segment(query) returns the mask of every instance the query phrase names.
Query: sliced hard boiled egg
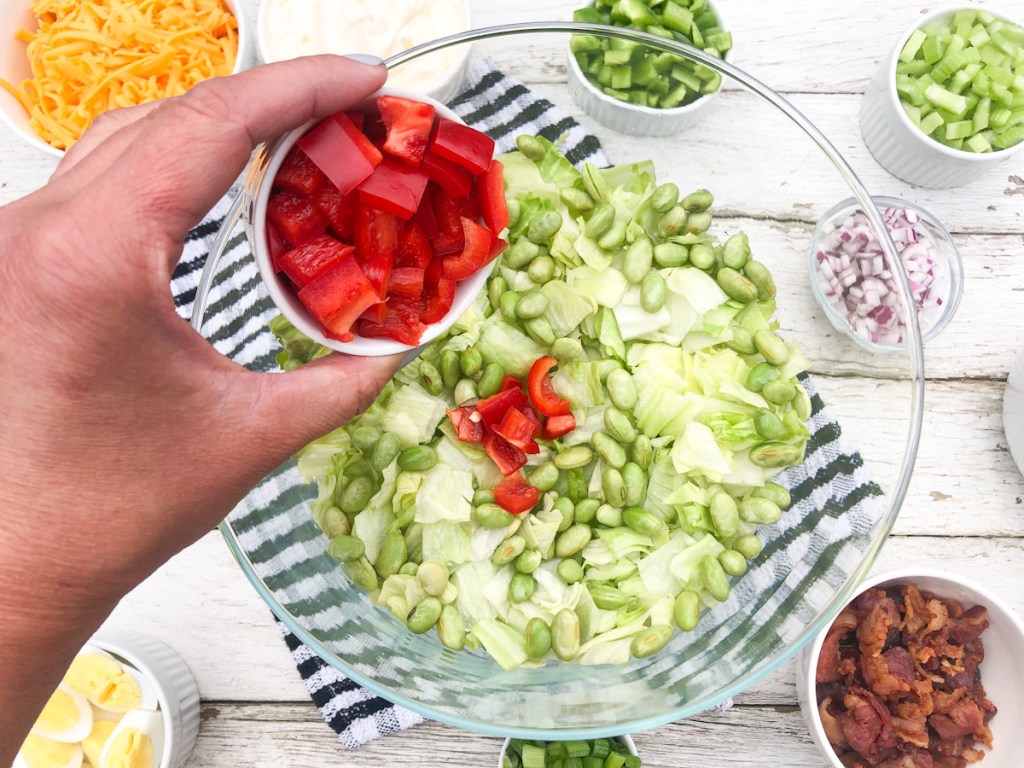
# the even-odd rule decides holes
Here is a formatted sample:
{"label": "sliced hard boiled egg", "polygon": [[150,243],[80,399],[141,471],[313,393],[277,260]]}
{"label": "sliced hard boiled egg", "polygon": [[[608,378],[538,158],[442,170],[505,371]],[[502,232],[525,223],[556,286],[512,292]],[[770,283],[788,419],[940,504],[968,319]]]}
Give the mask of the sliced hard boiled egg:
{"label": "sliced hard boiled egg", "polygon": [[158,768],[162,756],[164,735],[162,712],[152,710],[136,709],[125,714],[107,739],[100,754],[96,768]]}
{"label": "sliced hard boiled egg", "polygon": [[135,676],[130,673],[126,667],[108,655],[94,652],[83,652],[76,656],[64,677],[63,682],[81,694],[90,702],[99,708],[115,712],[125,712],[142,706],[142,695],[141,688]]}
{"label": "sliced hard boiled egg", "polygon": [[81,742],[85,758],[92,767],[98,766],[101,753],[107,741],[118,724],[116,720],[105,719],[103,720],[94,720],[92,732]]}
{"label": "sliced hard boiled egg", "polygon": [[79,742],[89,734],[92,728],[92,711],[85,697],[62,682],[51,696],[31,729],[32,733],[57,742],[70,743]]}
{"label": "sliced hard boiled egg", "polygon": [[83,750],[80,744],[57,742],[36,734],[30,733],[26,738],[15,758],[12,768],[81,768],[83,761]]}

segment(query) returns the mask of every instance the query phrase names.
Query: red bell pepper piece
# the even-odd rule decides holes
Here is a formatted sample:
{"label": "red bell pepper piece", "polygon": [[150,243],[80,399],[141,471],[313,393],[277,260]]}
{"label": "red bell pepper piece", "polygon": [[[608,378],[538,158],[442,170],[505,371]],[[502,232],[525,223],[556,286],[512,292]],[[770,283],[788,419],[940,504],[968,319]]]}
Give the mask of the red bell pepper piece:
{"label": "red bell pepper piece", "polygon": [[526,464],[527,459],[525,453],[517,447],[513,445],[489,428],[485,432],[482,442],[487,453],[497,465],[502,474],[508,475],[516,471]]}
{"label": "red bell pepper piece", "polygon": [[440,186],[446,193],[455,197],[464,197],[470,194],[473,183],[472,174],[464,168],[431,152],[427,152],[422,159],[420,167],[423,172]]}
{"label": "red bell pepper piece", "polygon": [[418,225],[425,236],[429,239],[435,237],[439,232],[434,213],[433,207],[431,183],[428,182],[428,188],[424,195],[413,219]]}
{"label": "red bell pepper piece", "polygon": [[395,268],[408,267],[413,267],[421,269],[426,269],[433,255],[430,243],[427,236],[415,218],[407,223],[400,237],[394,261]]}
{"label": "red bell pepper piece", "polygon": [[357,186],[361,205],[377,208],[405,220],[409,219],[415,214],[425,191],[428,179],[422,172],[391,158],[386,158]]}
{"label": "red bell pepper piece", "polygon": [[268,222],[266,227],[267,241],[267,245],[275,271],[280,271],[281,269],[279,262],[280,257],[289,249],[274,227]]}
{"label": "red bell pepper piece", "polygon": [[379,302],[366,309],[360,316],[360,320],[366,320],[373,323],[383,323],[389,312],[389,310],[386,302]]}
{"label": "red bell pepper piece", "polygon": [[456,281],[445,278],[442,274],[442,259],[435,258],[430,263],[425,271],[422,299],[422,309],[420,318],[423,323],[430,324],[438,322],[444,318],[450,310],[453,304],[457,285]]}
{"label": "red bell pepper piece", "polygon": [[513,514],[519,514],[530,510],[538,503],[540,496],[540,491],[527,483],[521,473],[509,474],[494,487],[495,502],[504,509]]}
{"label": "red bell pepper piece", "polygon": [[290,150],[273,180],[273,188],[307,196],[311,196],[328,180],[324,174],[301,148],[295,146]]}
{"label": "red bell pepper piece", "polygon": [[509,389],[500,392],[490,397],[479,400],[475,405],[484,423],[490,427],[500,423],[508,410],[513,408],[518,409],[527,405],[527,397],[521,389]]}
{"label": "red bell pepper piece", "polygon": [[370,135],[370,126],[366,125],[367,114],[366,113],[354,110],[351,110],[344,113],[351,120],[353,124],[369,137],[372,142],[373,136]]}
{"label": "red bell pepper piece", "polygon": [[476,181],[481,210],[481,215],[488,228],[497,236],[509,225],[509,216],[505,194],[503,167],[502,163],[496,159],[492,159],[489,167]]}
{"label": "red bell pepper piece", "polygon": [[557,359],[551,356],[543,356],[533,363],[527,377],[527,389],[532,403],[540,413],[548,417],[563,415],[570,413],[570,403],[555,392],[548,373],[551,369],[557,365]]}
{"label": "red bell pepper piece", "polygon": [[290,192],[279,192],[269,200],[267,208],[267,220],[288,247],[293,247],[313,239],[325,231],[328,223],[326,218],[315,205],[311,198]]}
{"label": "red bell pepper piece", "polygon": [[353,240],[356,248],[356,256],[367,277],[378,292],[379,298],[384,298],[398,244],[399,228],[398,220],[390,214],[373,208],[358,207],[355,213]]}
{"label": "red bell pepper piece", "polygon": [[456,430],[458,439],[464,442],[482,443],[486,429],[474,406],[463,406],[455,409],[446,409],[448,414]]}
{"label": "red bell pepper piece", "polygon": [[376,291],[354,258],[350,254],[328,268],[299,291],[297,296],[310,313],[321,325],[326,335],[344,341],[350,341],[353,337],[351,326],[367,308],[380,301]]}
{"label": "red bell pepper piece", "polygon": [[527,454],[534,454],[539,453],[540,449],[534,437],[534,422],[525,414],[517,408],[508,408],[499,425],[493,426],[493,431]]}
{"label": "red bell pepper piece", "polygon": [[499,392],[509,389],[516,388],[522,389],[522,383],[520,380],[513,376],[506,374],[499,389]]}
{"label": "red bell pepper piece", "polygon": [[387,133],[383,148],[384,152],[389,154],[413,168],[419,167],[425,154],[434,120],[435,110],[431,105],[395,96],[380,96],[377,100],[377,106]]}
{"label": "red bell pepper piece", "polygon": [[359,335],[368,338],[390,338],[410,346],[417,346],[426,327],[418,318],[419,305],[418,300],[400,295],[389,296],[387,304],[388,312],[383,321],[378,323],[366,320],[362,320],[359,325]]}
{"label": "red bell pepper piece", "polygon": [[350,256],[355,249],[351,246],[340,242],[329,235],[324,234],[284,253],[279,260],[280,268],[296,287],[300,289],[312,281],[325,270],[346,256]]}
{"label": "red bell pepper piece", "polygon": [[460,253],[446,256],[443,265],[443,273],[445,277],[455,280],[461,280],[467,278],[489,263],[492,257],[494,235],[485,227],[464,216],[461,220],[464,236],[464,246]]}
{"label": "red bell pepper piece", "polygon": [[297,144],[343,194],[347,194],[371,174],[382,159],[382,154],[345,113],[339,113],[322,121],[317,127],[298,140]]}
{"label": "red bell pepper piece", "polygon": [[555,440],[574,430],[576,426],[575,418],[572,413],[548,417],[543,427],[542,436],[544,440]]}
{"label": "red bell pepper piece", "polygon": [[523,414],[532,422],[533,426],[532,437],[535,439],[541,436],[543,431],[543,424],[541,419],[536,412],[531,406],[527,405],[520,409]]}
{"label": "red bell pepper piece", "polygon": [[451,161],[467,169],[474,174],[480,174],[488,169],[494,153],[495,142],[487,135],[473,128],[446,118],[441,117],[437,120],[430,138],[429,150],[440,157]]}
{"label": "red bell pepper piece", "polygon": [[351,238],[353,220],[357,202],[356,196],[352,193],[344,195],[332,184],[325,181],[324,185],[317,189],[313,196],[314,204],[327,218],[331,230],[340,238],[344,240]]}
{"label": "red bell pepper piece", "polygon": [[[400,267],[393,269],[388,286],[388,296],[402,295],[414,298],[418,301],[423,291],[425,270],[413,267]],[[419,314],[417,310],[417,319]]]}

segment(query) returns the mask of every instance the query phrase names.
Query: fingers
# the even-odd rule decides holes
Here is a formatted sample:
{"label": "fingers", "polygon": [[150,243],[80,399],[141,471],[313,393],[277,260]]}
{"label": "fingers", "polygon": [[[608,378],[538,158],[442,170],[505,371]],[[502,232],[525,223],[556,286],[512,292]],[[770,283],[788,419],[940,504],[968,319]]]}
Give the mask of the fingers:
{"label": "fingers", "polygon": [[142,119],[162,107],[163,102],[156,101],[132,107],[110,110],[98,116],[80,139],[68,149],[50,180],[66,177],[72,169],[79,169],[76,187],[80,188],[97,176],[99,172],[111,165],[143,128]]}

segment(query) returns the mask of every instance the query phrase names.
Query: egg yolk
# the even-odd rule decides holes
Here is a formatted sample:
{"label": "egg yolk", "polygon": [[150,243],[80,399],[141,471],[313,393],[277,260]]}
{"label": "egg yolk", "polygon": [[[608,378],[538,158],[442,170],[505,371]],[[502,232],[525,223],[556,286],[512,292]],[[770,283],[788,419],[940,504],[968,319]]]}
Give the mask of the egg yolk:
{"label": "egg yolk", "polygon": [[105,710],[122,713],[140,706],[142,696],[138,683],[122,666],[112,659],[100,654],[90,653],[82,653],[75,658],[64,678],[66,684],[86,697],[91,703]]}
{"label": "egg yolk", "polygon": [[106,761],[101,768],[152,768],[154,751],[151,739],[140,731],[133,728],[126,728],[117,736],[115,741],[110,745]]}
{"label": "egg yolk", "polygon": [[35,734],[29,734],[22,746],[19,753],[21,759],[28,768],[64,768],[70,764],[74,764],[77,757],[79,763],[81,756],[81,747],[77,744],[58,743]]}
{"label": "egg yolk", "polygon": [[94,721],[91,733],[82,742],[82,747],[86,758],[92,766],[99,766],[99,759],[105,743],[117,725],[117,721],[105,720]]}
{"label": "egg yolk", "polygon": [[81,713],[74,699],[65,690],[57,689],[50,697],[34,724],[33,729],[55,735],[72,730],[77,726]]}

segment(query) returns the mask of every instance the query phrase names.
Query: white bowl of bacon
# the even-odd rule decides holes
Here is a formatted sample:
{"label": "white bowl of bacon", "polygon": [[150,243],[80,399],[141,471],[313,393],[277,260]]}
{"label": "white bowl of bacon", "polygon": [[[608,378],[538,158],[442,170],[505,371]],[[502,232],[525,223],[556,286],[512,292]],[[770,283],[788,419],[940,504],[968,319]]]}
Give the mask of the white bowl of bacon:
{"label": "white bowl of bacon", "polygon": [[984,768],[1019,768],[1024,750],[1024,666],[1020,661],[1024,646],[1024,624],[1000,598],[981,585],[943,571],[922,569],[891,571],[865,581],[856,597],[799,657],[797,687],[801,708],[814,741],[833,768],[964,768],[981,760]]}

